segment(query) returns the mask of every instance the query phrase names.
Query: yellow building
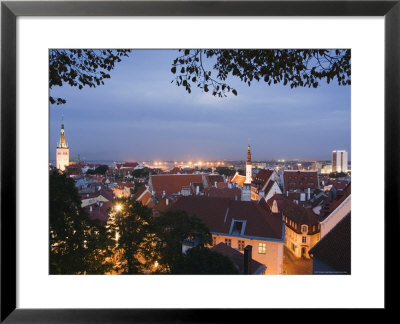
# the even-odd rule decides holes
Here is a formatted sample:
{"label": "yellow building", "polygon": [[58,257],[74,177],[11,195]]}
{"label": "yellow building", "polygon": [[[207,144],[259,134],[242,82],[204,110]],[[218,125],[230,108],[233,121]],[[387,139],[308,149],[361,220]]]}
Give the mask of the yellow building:
{"label": "yellow building", "polygon": [[285,224],[285,246],[298,258],[310,258],[308,252],[320,239],[320,226],[318,216],[313,212],[311,208],[307,208],[300,206],[289,199],[281,195],[275,195],[267,201],[272,213],[280,215]]}

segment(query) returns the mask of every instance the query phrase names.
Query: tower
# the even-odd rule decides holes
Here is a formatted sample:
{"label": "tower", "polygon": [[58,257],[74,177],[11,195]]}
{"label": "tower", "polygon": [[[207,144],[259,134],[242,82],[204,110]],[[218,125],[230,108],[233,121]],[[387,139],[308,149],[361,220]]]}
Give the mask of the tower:
{"label": "tower", "polygon": [[244,183],[243,183],[241,199],[243,201],[251,201],[251,189],[252,175],[252,171],[251,152],[250,145],[248,145],[247,157],[246,162],[246,178]]}
{"label": "tower", "polygon": [[246,164],[246,178],[245,183],[247,183],[251,184],[252,180],[252,169],[251,154],[250,145],[248,145],[247,157]]}
{"label": "tower", "polygon": [[348,152],[344,150],[336,150],[332,152],[332,172],[347,172],[348,166]]}
{"label": "tower", "polygon": [[69,148],[67,142],[66,144],[64,129],[64,123],[63,118],[62,116],[61,130],[60,139],[57,146],[56,153],[56,166],[58,170],[64,171],[67,165],[68,166],[69,164]]}

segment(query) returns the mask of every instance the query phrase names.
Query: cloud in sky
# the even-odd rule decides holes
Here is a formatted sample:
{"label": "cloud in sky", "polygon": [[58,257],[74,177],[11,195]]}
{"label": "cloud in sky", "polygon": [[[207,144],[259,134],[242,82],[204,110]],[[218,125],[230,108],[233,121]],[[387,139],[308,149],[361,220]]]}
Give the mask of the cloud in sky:
{"label": "cloud in sky", "polygon": [[101,87],[80,90],[66,86],[52,89],[52,95],[67,98],[66,106],[50,106],[50,158],[55,157],[55,149],[59,136],[61,112],[64,113],[66,134],[72,156],[80,155],[88,160],[139,160],[162,159],[168,160],[199,159],[244,159],[249,137],[252,145],[254,159],[286,158],[329,159],[332,149],[344,149],[350,151],[350,115],[350,87],[340,87],[333,84],[322,86],[316,89],[301,88],[293,89],[280,85],[268,86],[263,82],[255,83],[250,87],[234,79],[227,81],[238,90],[238,96],[231,95],[227,98],[217,98],[196,88],[189,94],[182,88],[172,83],[173,76],[170,71],[172,60],[179,54],[175,50],[138,50],[118,64],[111,72],[111,78]]}

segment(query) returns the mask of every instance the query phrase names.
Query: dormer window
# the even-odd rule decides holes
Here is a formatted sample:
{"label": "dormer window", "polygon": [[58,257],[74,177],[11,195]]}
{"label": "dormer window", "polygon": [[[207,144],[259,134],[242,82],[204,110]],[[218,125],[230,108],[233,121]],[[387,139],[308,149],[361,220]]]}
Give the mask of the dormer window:
{"label": "dormer window", "polygon": [[231,228],[231,232],[230,230],[231,235],[243,235],[246,221],[240,220],[233,220],[232,223]]}
{"label": "dormer window", "polygon": [[302,233],[307,233],[308,231],[308,226],[306,225],[302,225],[301,228]]}

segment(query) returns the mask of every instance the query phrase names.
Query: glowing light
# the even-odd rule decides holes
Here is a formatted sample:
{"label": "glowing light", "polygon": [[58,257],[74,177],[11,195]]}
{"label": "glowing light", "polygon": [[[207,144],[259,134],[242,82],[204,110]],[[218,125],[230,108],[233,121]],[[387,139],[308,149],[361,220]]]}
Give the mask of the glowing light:
{"label": "glowing light", "polygon": [[159,263],[158,265],[158,261],[157,260],[154,264],[154,266],[157,270]]}
{"label": "glowing light", "polygon": [[115,210],[118,212],[122,210],[122,205],[118,204],[116,205],[115,206]]}

